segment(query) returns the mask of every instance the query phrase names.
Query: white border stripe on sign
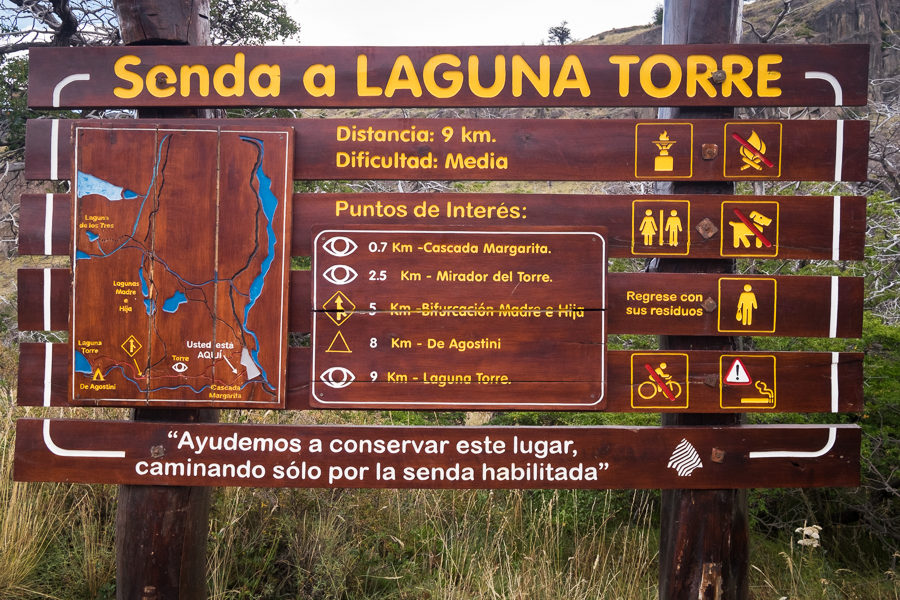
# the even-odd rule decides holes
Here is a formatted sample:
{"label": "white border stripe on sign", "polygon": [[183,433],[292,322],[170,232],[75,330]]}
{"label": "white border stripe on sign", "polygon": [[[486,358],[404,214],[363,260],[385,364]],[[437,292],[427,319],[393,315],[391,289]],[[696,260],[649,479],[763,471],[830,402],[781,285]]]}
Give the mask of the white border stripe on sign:
{"label": "white border stripe on sign", "polygon": [[44,268],[43,271],[43,330],[47,331],[51,330],[51,268]]}
{"label": "white border stripe on sign", "polygon": [[753,451],[749,452],[749,459],[764,458],[815,458],[820,457],[826,454],[831,450],[835,443],[837,435],[837,427],[828,427],[828,438],[825,445],[821,449],[813,451]]}
{"label": "white border stripe on sign", "polygon": [[44,344],[45,355],[44,366],[43,391],[43,406],[47,407],[51,407],[51,392],[52,370],[52,348],[53,344],[48,342]]}
{"label": "white border stripe on sign", "polygon": [[840,250],[841,217],[841,197],[836,194],[833,198],[833,220],[832,231],[833,235],[832,240],[832,260],[839,260]]}
{"label": "white border stripe on sign", "polygon": [[48,256],[52,255],[52,240],[53,218],[53,193],[47,193],[45,200],[45,212],[44,235],[44,254]]}
{"label": "white border stripe on sign", "polygon": [[831,373],[831,410],[834,414],[838,412],[839,386],[838,364],[839,362],[839,352],[832,352]]}
{"label": "white border stripe on sign", "polygon": [[829,321],[829,337],[833,338],[837,337],[838,306],[839,300],[839,276],[831,276],[830,312]]}
{"label": "white border stripe on sign", "polygon": [[58,180],[58,142],[59,120],[54,118],[51,122],[50,147],[50,171],[49,176],[50,180]]}

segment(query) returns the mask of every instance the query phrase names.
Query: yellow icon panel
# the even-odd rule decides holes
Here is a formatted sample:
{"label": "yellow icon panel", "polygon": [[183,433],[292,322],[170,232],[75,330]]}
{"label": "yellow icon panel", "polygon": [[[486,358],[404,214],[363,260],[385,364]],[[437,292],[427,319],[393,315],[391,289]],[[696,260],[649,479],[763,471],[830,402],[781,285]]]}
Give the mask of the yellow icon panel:
{"label": "yellow icon panel", "polygon": [[676,256],[688,255],[690,244],[690,200],[633,200],[632,205],[632,238],[631,249],[633,255]]}
{"label": "yellow icon panel", "polygon": [[725,177],[731,179],[768,179],[777,178],[781,176],[782,124],[777,122],[763,122],[740,121],[726,123],[724,129],[724,153],[723,168]]}
{"label": "yellow icon panel", "polygon": [[338,326],[342,325],[353,313],[355,309],[355,305],[343,292],[339,291],[333,295],[322,305],[322,309],[327,312],[325,314]]}
{"label": "yellow icon panel", "polygon": [[655,121],[635,124],[635,177],[639,179],[689,179],[693,172],[693,124],[665,121]]}
{"label": "yellow icon panel", "polygon": [[120,345],[129,357],[133,357],[142,347],[140,343],[135,337],[134,335],[129,335],[129,337]]}
{"label": "yellow icon panel", "polygon": [[722,257],[777,257],[779,248],[780,206],[779,201],[724,201],[721,206],[721,216],[720,229],[722,233],[720,240],[720,252]]}
{"label": "yellow icon panel", "polygon": [[775,355],[751,354],[725,354],[720,356],[719,367],[719,385],[720,407],[724,409],[774,409],[776,405],[776,372],[777,364]]}
{"label": "yellow icon panel", "polygon": [[688,355],[683,353],[656,353],[632,353],[631,358],[631,380],[630,391],[632,407],[644,409],[684,409],[689,407],[689,389],[688,380],[689,368]]}
{"label": "yellow icon panel", "polygon": [[774,333],[776,325],[777,281],[773,278],[761,278],[721,277],[718,282],[718,331],[730,333]]}

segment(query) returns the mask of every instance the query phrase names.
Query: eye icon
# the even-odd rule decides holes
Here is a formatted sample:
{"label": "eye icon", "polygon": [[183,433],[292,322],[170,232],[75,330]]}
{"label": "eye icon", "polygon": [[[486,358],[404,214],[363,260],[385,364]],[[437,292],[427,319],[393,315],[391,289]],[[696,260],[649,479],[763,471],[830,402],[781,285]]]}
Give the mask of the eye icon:
{"label": "eye icon", "polygon": [[322,275],[326,280],[336,285],[345,285],[350,283],[356,279],[358,274],[353,268],[345,265],[333,265],[323,272]]}
{"label": "eye icon", "polygon": [[333,256],[338,257],[344,257],[350,255],[357,249],[358,245],[352,240],[343,236],[337,236],[326,240],[323,244],[323,249]]}
{"label": "eye icon", "polygon": [[355,379],[354,374],[349,370],[343,367],[333,367],[321,373],[321,381],[333,389],[340,389],[349,386]]}
{"label": "eye icon", "polygon": [[183,362],[177,362],[172,365],[171,366],[172,369],[178,373],[181,373],[187,370],[187,365]]}

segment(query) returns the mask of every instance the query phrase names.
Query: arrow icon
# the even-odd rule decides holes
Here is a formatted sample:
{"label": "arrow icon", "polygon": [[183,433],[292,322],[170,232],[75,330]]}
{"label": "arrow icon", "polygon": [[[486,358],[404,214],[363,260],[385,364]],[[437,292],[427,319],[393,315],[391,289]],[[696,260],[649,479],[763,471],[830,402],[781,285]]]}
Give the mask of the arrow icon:
{"label": "arrow icon", "polygon": [[223,354],[223,358],[231,369],[234,374],[238,373],[237,369],[231,364],[227,357]]}

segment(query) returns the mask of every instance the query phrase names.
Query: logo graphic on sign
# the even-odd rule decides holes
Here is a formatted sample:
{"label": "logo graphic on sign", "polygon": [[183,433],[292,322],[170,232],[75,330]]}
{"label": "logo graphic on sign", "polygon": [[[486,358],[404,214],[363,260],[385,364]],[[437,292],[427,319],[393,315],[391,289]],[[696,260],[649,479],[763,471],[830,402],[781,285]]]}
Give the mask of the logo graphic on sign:
{"label": "logo graphic on sign", "polygon": [[702,462],[695,448],[686,439],[682,439],[672,454],[667,466],[669,468],[675,469],[679,477],[689,477],[694,470],[704,467]]}
{"label": "logo graphic on sign", "polygon": [[688,255],[690,246],[690,200],[634,200],[632,204],[632,253],[652,255]]}
{"label": "logo graphic on sign", "polygon": [[730,231],[731,235],[724,234],[721,239],[721,255],[731,257],[775,257],[778,253],[779,219],[779,203],[775,201],[726,201],[722,203],[721,223],[723,232]]}
{"label": "logo graphic on sign", "polygon": [[687,408],[689,403],[688,392],[688,355],[681,353],[632,353],[631,358],[631,407],[636,408],[656,408],[660,409],[677,408]]}
{"label": "logo graphic on sign", "polygon": [[691,123],[654,122],[635,124],[635,178],[670,179],[688,178],[692,177],[693,143],[693,127]]}
{"label": "logo graphic on sign", "polygon": [[725,125],[724,177],[747,179],[780,177],[781,171],[782,123],[764,122],[732,122]]}
{"label": "logo graphic on sign", "polygon": [[776,404],[776,359],[775,355],[753,354],[725,354],[720,357],[719,373],[720,389],[720,406],[724,409],[745,409],[749,408],[774,409]]}
{"label": "logo graphic on sign", "polygon": [[771,333],[775,332],[777,281],[772,278],[743,278],[721,277],[718,283],[719,290],[718,311],[718,332]]}

